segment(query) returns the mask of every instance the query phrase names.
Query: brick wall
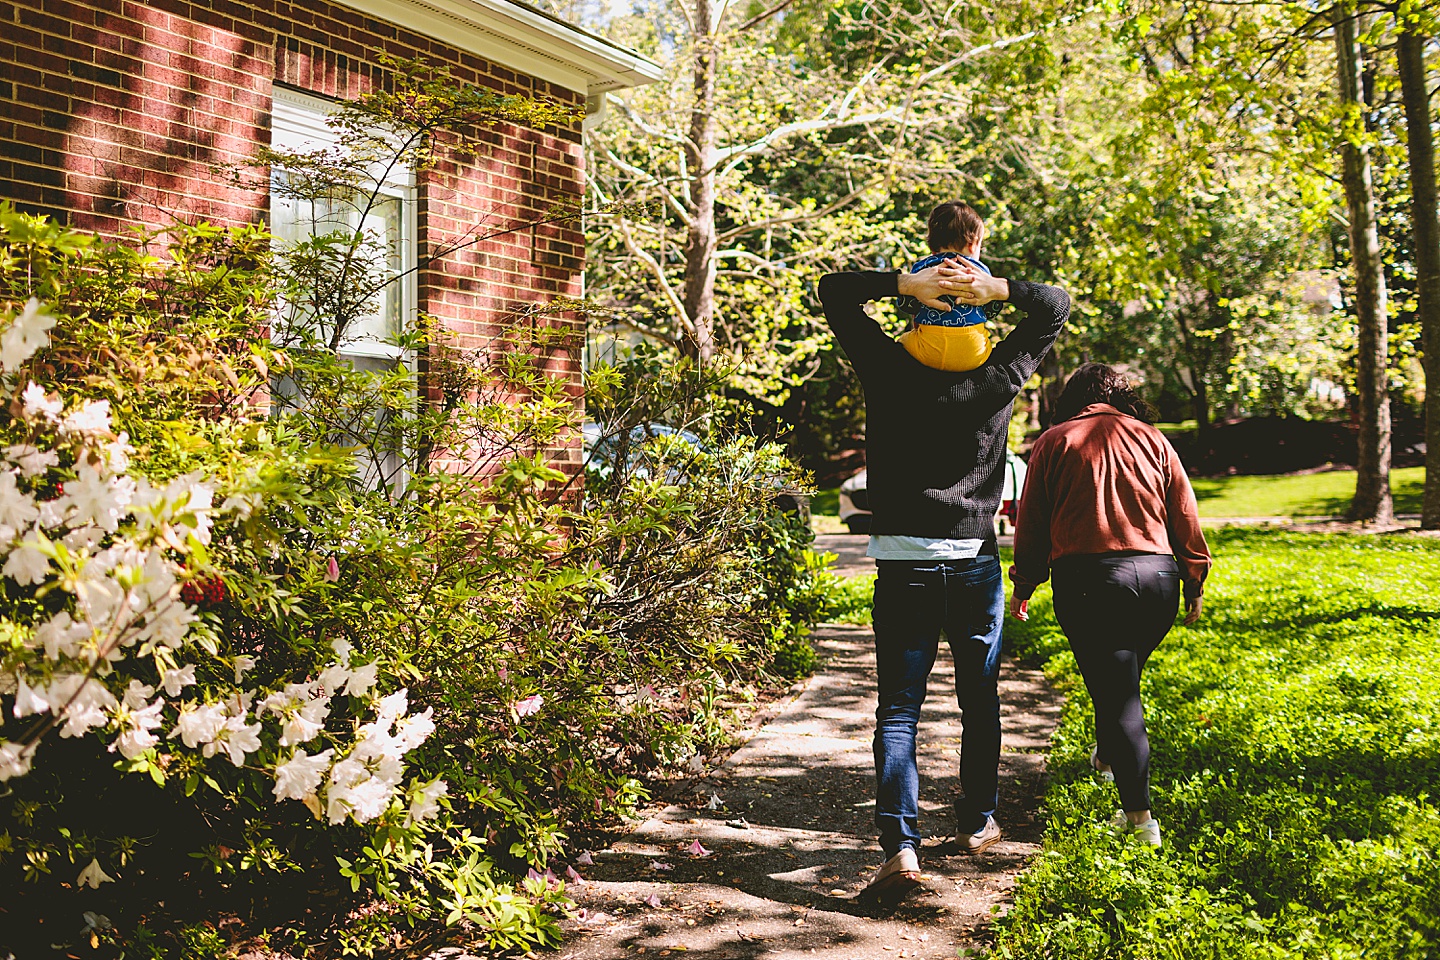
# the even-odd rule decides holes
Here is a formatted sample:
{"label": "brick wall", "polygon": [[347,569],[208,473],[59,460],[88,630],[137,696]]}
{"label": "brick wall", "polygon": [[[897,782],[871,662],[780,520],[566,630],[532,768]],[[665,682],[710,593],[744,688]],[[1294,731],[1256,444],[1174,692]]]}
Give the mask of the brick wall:
{"label": "brick wall", "polygon": [[[236,186],[214,167],[242,162],[270,140],[271,89],[277,83],[329,97],[353,96],[386,79],[375,52],[447,65],[457,79],[503,92],[542,96],[579,106],[584,95],[528,77],[345,7],[307,0],[240,3],[217,0],[147,3],[56,0],[0,1],[0,195],[28,211],[49,213],[80,228],[115,234],[129,225],[202,220],[232,223],[265,220],[269,202],[264,193]],[[490,148],[477,159],[453,158],[419,179],[417,209],[421,260],[469,235],[495,233],[553,212],[558,202],[578,200],[584,186],[579,121],[567,129],[540,131],[506,125],[482,133]],[[429,265],[420,275],[419,308],[441,318],[463,348],[483,349],[524,310],[560,295],[578,296],[584,238],[572,223],[529,228],[473,243]],[[578,321],[560,316],[549,321],[572,329],[574,346],[556,350],[548,361],[571,379],[578,399]],[[572,445],[556,452],[561,462],[577,459]]]}

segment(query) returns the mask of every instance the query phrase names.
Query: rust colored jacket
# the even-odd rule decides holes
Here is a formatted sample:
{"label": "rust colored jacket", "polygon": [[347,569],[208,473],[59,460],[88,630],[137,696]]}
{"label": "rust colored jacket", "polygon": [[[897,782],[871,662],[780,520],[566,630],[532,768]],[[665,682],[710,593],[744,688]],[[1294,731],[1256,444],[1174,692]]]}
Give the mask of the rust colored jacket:
{"label": "rust colored jacket", "polygon": [[1027,598],[1049,577],[1051,564],[1061,557],[1127,551],[1174,555],[1179,564],[1187,599],[1201,594],[1212,559],[1198,521],[1196,498],[1174,448],[1157,429],[1106,404],[1092,404],[1076,416],[1045,431],[1033,446],[1017,518],[1012,578],[1018,597]]}

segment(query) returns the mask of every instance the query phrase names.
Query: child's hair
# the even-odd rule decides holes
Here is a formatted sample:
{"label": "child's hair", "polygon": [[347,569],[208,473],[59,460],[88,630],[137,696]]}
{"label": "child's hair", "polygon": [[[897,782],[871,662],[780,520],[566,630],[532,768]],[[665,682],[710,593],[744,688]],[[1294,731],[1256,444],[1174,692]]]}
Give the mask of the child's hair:
{"label": "child's hair", "polygon": [[966,249],[982,239],[984,234],[984,223],[978,213],[969,205],[959,201],[950,201],[936,206],[929,214],[927,240],[932,253],[951,248]]}

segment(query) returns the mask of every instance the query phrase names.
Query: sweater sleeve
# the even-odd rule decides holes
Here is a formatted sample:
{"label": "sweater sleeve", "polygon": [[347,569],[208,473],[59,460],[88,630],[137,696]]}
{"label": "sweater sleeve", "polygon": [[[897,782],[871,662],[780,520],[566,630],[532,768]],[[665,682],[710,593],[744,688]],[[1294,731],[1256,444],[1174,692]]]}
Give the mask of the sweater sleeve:
{"label": "sweater sleeve", "polygon": [[1191,599],[1202,594],[1204,581],[1212,564],[1212,558],[1199,522],[1197,502],[1189,480],[1183,469],[1178,454],[1171,448],[1166,462],[1167,484],[1166,523],[1170,546],[1181,568],[1185,599]]}
{"label": "sweater sleeve", "polygon": [[896,350],[904,350],[862,309],[865,303],[872,300],[898,297],[898,274],[879,272],[848,272],[828,274],[820,280],[818,291],[826,320],[851,363],[859,371],[875,358]]}
{"label": "sweater sleeve", "polygon": [[1050,571],[1051,538],[1050,533],[1053,505],[1047,467],[1047,446],[1038,441],[1032,451],[1016,519],[1014,546],[1014,563],[1010,570],[1010,576],[1015,586],[1015,595],[1022,599],[1028,599],[1039,585],[1049,579]]}
{"label": "sweater sleeve", "polygon": [[1070,309],[1070,299],[1067,293],[1058,287],[1021,280],[1009,280],[1010,300],[1025,314],[1011,333],[994,347],[984,368],[984,383],[987,390],[1014,396],[1034,374],[1066,323]]}

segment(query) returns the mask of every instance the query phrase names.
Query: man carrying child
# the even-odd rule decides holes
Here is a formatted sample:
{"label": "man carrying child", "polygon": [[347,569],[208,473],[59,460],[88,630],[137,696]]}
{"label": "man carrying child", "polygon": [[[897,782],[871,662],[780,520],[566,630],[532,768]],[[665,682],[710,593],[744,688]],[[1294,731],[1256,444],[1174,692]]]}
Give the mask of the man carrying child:
{"label": "man carrying child", "polygon": [[[962,850],[979,853],[1001,839],[996,818],[1000,733],[997,683],[1005,603],[994,525],[1000,495],[1013,399],[1036,370],[1069,316],[1069,295],[1053,286],[996,277],[961,254],[911,273],[852,272],[824,276],[818,289],[827,320],[860,379],[866,396],[868,489],[873,513],[869,554],[878,561],[873,613],[879,692],[874,743],[877,783],[876,819],[885,861],[867,890],[870,894],[895,898],[919,887],[917,724],[942,631],[953,653],[963,725],[960,774],[964,795],[955,801],[955,832]],[[940,314],[1008,300],[1024,313],[1013,331],[975,369],[952,371],[927,367],[863,310],[869,300],[908,296]],[[967,248],[978,255],[979,237]]]}

